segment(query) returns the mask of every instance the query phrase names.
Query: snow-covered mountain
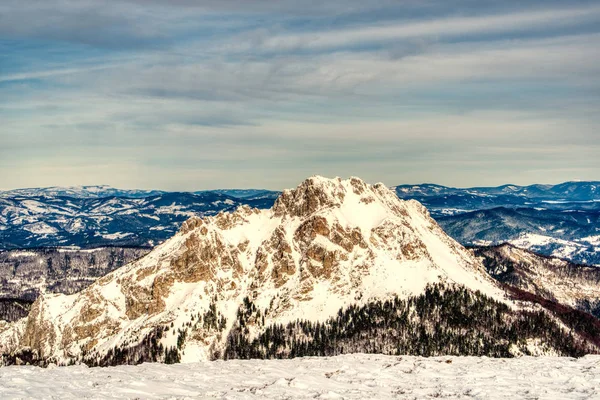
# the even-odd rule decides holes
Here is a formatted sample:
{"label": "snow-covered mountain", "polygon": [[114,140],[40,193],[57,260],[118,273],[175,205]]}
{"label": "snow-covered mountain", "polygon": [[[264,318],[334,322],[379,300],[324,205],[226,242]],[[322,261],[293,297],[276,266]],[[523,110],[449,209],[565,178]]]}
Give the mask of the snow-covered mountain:
{"label": "snow-covered mountain", "polygon": [[191,217],[177,234],[144,257],[107,275],[75,295],[48,294],[37,299],[27,318],[0,328],[0,348],[6,364],[25,357],[32,362],[71,362],[77,360],[102,365],[148,361],[192,361],[222,357],[281,357],[335,354],[357,351],[394,353],[506,355],[536,352],[577,355],[597,350],[597,343],[569,333],[569,329],[539,311],[521,311],[487,273],[481,262],[470,252],[446,235],[418,201],[402,201],[382,184],[368,185],[356,177],[347,180],[310,177],[295,189],[284,191],[269,210],[258,210],[246,206],[208,218]]}
{"label": "snow-covered mountain", "polygon": [[560,234],[554,235],[521,232],[517,237],[506,241],[509,243],[520,248],[544,255],[570,260],[576,262],[600,267],[600,238],[599,231],[595,230],[593,235],[580,237],[576,237],[570,240],[562,239],[563,235]]}

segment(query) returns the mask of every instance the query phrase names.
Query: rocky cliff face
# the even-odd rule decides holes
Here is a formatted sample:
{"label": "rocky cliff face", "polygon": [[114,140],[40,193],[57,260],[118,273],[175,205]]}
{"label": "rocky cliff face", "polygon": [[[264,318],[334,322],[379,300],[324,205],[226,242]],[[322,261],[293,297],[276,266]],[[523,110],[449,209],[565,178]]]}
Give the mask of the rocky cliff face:
{"label": "rocky cliff face", "polygon": [[347,180],[312,177],[300,184],[296,189],[284,191],[270,210],[258,210],[243,206],[233,212],[205,218],[193,217],[183,224],[180,232],[144,257],[105,276],[78,294],[70,295],[45,295],[35,302],[28,317],[12,325],[0,326],[0,353],[31,352],[38,358],[57,362],[126,357],[136,351],[136,360],[191,361],[207,359],[223,354],[229,332],[235,327],[238,332],[241,313],[248,312],[243,329],[248,336],[259,335],[266,326],[283,325],[297,320],[324,321],[336,315],[341,308],[392,298],[406,298],[423,293],[429,284],[459,284],[473,291],[477,290],[497,300],[504,301],[504,293],[472,254],[446,235],[419,202],[400,200],[382,184],[368,185],[356,177]]}

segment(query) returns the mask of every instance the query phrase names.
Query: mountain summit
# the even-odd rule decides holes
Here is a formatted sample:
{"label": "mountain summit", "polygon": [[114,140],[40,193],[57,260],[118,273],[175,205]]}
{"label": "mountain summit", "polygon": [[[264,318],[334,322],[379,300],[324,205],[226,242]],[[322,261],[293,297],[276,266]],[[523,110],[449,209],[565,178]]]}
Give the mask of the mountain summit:
{"label": "mountain summit", "polygon": [[[332,179],[315,176],[304,181],[297,188],[284,191],[269,210],[252,209],[247,206],[206,218],[193,217],[185,222],[178,233],[144,257],[109,274],[75,295],[44,295],[35,302],[28,317],[4,328],[0,336],[0,353],[13,354],[26,351],[34,359],[58,362],[82,361],[93,364],[152,361],[194,361],[241,354],[231,347],[242,348],[244,341],[275,334],[284,326],[302,320],[324,326],[337,316],[342,319],[342,310],[381,303],[399,305],[402,300],[429,293],[435,299],[444,300],[445,287],[461,286],[466,292],[457,292],[466,306],[479,300],[464,293],[484,295],[503,313],[509,312],[503,291],[473,255],[445,234],[418,201],[403,201],[382,184],[369,185],[358,178]],[[303,326],[305,338],[312,328]],[[485,311],[501,321],[501,316]]]}

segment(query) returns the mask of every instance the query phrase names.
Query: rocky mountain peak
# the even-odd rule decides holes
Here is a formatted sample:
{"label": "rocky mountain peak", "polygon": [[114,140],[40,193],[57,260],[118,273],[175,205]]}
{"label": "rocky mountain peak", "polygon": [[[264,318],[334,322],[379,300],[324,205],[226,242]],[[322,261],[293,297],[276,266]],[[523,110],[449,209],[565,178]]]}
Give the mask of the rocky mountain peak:
{"label": "rocky mountain peak", "polygon": [[359,178],[353,177],[343,180],[338,177],[331,179],[320,176],[312,176],[304,181],[294,189],[284,190],[274,204],[273,211],[276,216],[306,217],[324,209],[341,207],[345,203],[362,203],[367,204],[374,201],[378,198],[388,203],[398,202],[397,197],[381,183],[374,185],[369,185]]}
{"label": "rocky mountain peak", "polygon": [[280,216],[287,215],[293,217],[297,217],[308,216],[321,209],[331,207],[339,206],[344,200],[346,190],[340,178],[329,179],[319,176],[314,176],[305,180],[294,189],[288,189],[283,191],[276,201],[273,208],[275,215]]}
{"label": "rocky mountain peak", "polygon": [[[45,357],[66,360],[95,354],[101,357],[114,348],[142,342],[158,328],[163,333],[161,345],[182,347],[188,361],[211,358],[213,350],[221,348],[246,299],[250,300],[260,312],[262,326],[289,322],[302,318],[320,322],[337,313],[342,307],[371,300],[420,294],[428,284],[440,282],[458,283],[502,299],[502,294],[473,256],[444,233],[418,202],[401,200],[382,184],[370,185],[358,178],[344,179],[313,176],[294,189],[283,191],[271,210],[259,210],[246,207],[205,218],[191,217],[178,233],[144,257],[109,274],[78,294],[40,298],[27,319],[0,333],[0,352],[29,346]],[[257,333],[263,328],[249,326],[247,331]],[[181,339],[179,332],[187,331],[187,339]]]}

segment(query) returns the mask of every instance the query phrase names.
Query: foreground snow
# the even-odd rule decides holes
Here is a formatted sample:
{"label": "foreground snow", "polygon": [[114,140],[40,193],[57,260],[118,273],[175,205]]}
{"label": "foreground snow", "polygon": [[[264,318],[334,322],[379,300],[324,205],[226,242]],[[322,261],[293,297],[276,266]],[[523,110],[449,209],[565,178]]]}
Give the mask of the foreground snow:
{"label": "foreground snow", "polygon": [[226,398],[230,399],[255,398],[378,398],[412,398],[545,399],[600,399],[600,356],[589,356],[579,359],[551,357],[526,357],[515,359],[494,359],[471,357],[451,357],[423,358],[357,354],[326,358],[305,358],[290,360],[222,361],[177,365],[149,364],[103,368],[90,368],[79,366],[42,369],[28,366],[0,368],[0,398],[52,398],[69,399],[142,398],[146,399],[177,398]]}

